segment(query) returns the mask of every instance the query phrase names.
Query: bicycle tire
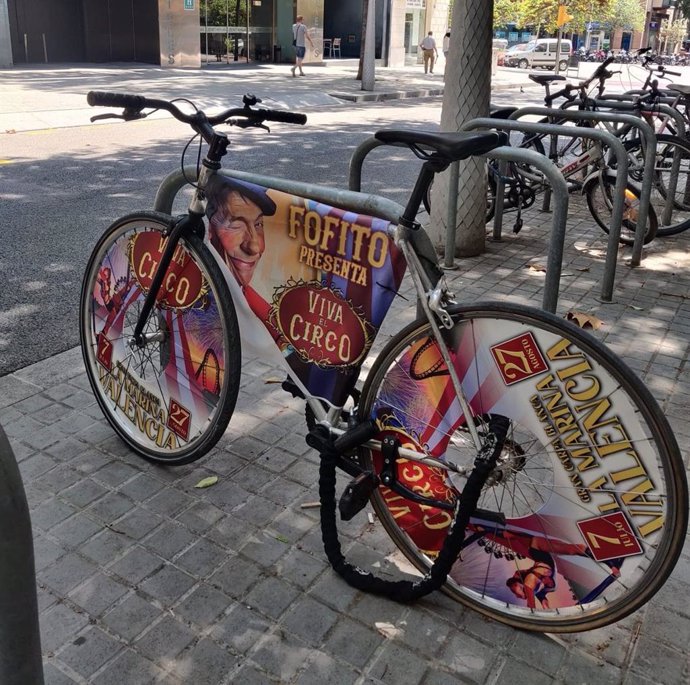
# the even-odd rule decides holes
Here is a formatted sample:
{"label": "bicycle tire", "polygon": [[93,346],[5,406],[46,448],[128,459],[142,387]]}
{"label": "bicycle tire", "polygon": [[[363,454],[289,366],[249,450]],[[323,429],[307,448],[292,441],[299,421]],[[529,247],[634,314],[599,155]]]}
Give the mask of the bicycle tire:
{"label": "bicycle tire", "polygon": [[[512,423],[494,482],[485,486],[465,539],[465,546],[443,589],[454,599],[510,626],[534,631],[571,632],[598,628],[621,619],[647,602],[668,577],[682,550],[687,526],[688,494],[683,461],[667,421],[646,387],[603,344],[572,324],[540,310],[509,303],[482,303],[452,308],[453,329],[443,332],[480,432],[486,415],[505,415]],[[463,427],[463,416],[427,322],[419,318],[392,338],[377,358],[365,382],[359,406],[360,419],[377,419],[380,437],[395,435],[405,446],[437,459],[470,466],[477,454]],[[419,570],[426,570],[445,536],[451,515],[442,508],[416,502],[381,485],[372,495],[372,505],[393,542]],[[396,478],[415,492],[450,502],[460,496],[461,486],[456,476],[433,467],[403,460],[397,464]],[[548,605],[530,608],[527,597],[521,598],[508,588],[507,579],[537,563],[533,546],[551,549],[552,573],[559,583],[546,594]],[[381,473],[382,454],[362,447],[359,457],[365,467]],[[616,578],[610,554],[613,548],[619,570]],[[634,504],[638,490],[648,509]],[[579,546],[567,556],[564,544]],[[591,548],[598,541],[610,548]]]}
{"label": "bicycle tire", "polygon": [[[514,192],[514,187],[518,182],[533,190],[543,185],[543,174],[526,163],[513,162],[508,165],[508,177],[520,175],[520,182],[516,178],[514,183],[505,183],[504,188],[505,199],[504,204],[504,211],[517,209],[517,199],[513,199],[510,194]],[[498,161],[489,159],[487,163],[488,178],[487,189],[487,208],[485,222],[489,223],[494,217],[496,204],[496,176],[499,166]],[[520,147],[533,150],[544,156],[544,149],[540,137],[534,134],[526,134],[516,131],[510,131],[510,145],[514,147]],[[533,200],[527,204],[523,204],[521,208],[525,208],[533,204]]]}
{"label": "bicycle tire", "polygon": [[[583,189],[585,194],[588,208],[596,222],[603,231],[608,235],[610,225],[616,181],[613,176],[604,173],[590,179]],[[625,190],[625,204],[619,242],[629,245],[633,245],[637,226],[636,219],[640,193],[639,189],[629,183]],[[646,229],[643,239],[643,244],[648,244],[656,237],[658,230],[658,217],[651,202],[648,211],[648,217]]]}
{"label": "bicycle tire", "polygon": [[140,348],[128,344],[154,271],[165,239],[161,234],[171,226],[172,217],[156,212],[141,212],[128,215],[114,222],[101,237],[92,253],[83,279],[80,306],[80,337],[87,376],[101,410],[120,438],[136,453],[150,461],[173,465],[189,463],[198,459],[214,446],[225,430],[235,407],[240,382],[241,350],[234,304],[220,269],[200,237],[191,234],[181,239],[164,282],[165,291],[158,299],[144,332],[159,337]]}
{"label": "bicycle tire", "polygon": [[673,213],[667,225],[663,223],[659,226],[657,234],[661,237],[675,235],[690,228],[690,143],[679,137],[668,135],[657,135],[657,142],[655,162],[655,181],[651,201],[655,208],[658,217],[663,218],[666,200],[668,196],[669,178],[675,150],[679,150],[680,160],[679,174],[673,200]]}

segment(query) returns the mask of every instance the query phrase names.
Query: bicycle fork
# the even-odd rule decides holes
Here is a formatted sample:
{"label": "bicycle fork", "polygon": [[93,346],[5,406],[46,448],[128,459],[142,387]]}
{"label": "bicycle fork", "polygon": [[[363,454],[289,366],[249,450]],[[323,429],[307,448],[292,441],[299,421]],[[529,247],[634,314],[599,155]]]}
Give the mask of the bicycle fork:
{"label": "bicycle fork", "polygon": [[145,335],[144,329],[163,285],[168,268],[171,263],[181,237],[186,234],[204,232],[203,218],[205,211],[205,202],[202,191],[211,173],[204,159],[204,164],[200,169],[198,186],[190,203],[187,215],[175,221],[171,225],[170,230],[163,234],[167,239],[166,244],[139,314],[133,334],[128,342],[131,348],[138,347],[143,347],[150,342],[158,340],[163,334],[159,331],[151,335]]}

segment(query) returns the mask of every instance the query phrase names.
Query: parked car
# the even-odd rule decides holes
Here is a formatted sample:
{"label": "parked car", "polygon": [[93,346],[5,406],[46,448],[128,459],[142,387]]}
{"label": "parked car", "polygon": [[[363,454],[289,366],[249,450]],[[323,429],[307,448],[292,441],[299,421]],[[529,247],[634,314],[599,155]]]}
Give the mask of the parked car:
{"label": "parked car", "polygon": [[[522,51],[527,47],[528,43],[520,43],[512,46],[508,48],[503,56],[503,66],[513,66],[509,64],[509,59],[512,54],[518,51]],[[499,66],[501,63],[499,61]]]}
{"label": "parked car", "polygon": [[508,41],[504,39],[493,39],[492,44],[492,48],[497,51],[497,62],[499,66],[503,64],[504,58],[505,53],[507,49]]}
{"label": "parked car", "polygon": [[516,66],[523,69],[540,67],[549,69],[553,69],[558,61],[560,71],[567,69],[569,58],[572,52],[572,42],[568,39],[561,40],[559,58],[556,57],[558,40],[554,38],[531,40],[523,50],[516,50],[512,52],[506,53],[505,60],[511,66]]}

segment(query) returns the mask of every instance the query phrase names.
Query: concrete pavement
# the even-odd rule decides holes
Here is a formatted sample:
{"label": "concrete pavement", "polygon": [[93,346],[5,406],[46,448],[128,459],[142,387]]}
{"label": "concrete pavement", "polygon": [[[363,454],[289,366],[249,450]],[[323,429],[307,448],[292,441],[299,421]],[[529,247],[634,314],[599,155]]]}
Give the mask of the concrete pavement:
{"label": "concrete pavement", "polygon": [[[172,469],[149,465],[124,448],[102,417],[89,390],[78,348],[0,378],[0,418],[19,460],[32,513],[46,679],[49,685],[289,683],[333,683],[431,685],[458,683],[663,683],[690,683],[690,560],[687,549],[663,590],[643,609],[615,626],[568,637],[528,635],[483,618],[439,594],[407,607],[351,590],[327,565],[320,539],[317,510],[302,506],[316,500],[317,457],[303,442],[303,409],[273,383],[280,374],[246,351],[238,410],[219,446],[197,463]],[[558,313],[579,309],[600,318],[604,326],[593,333],[608,343],[643,378],[668,415],[687,461],[690,452],[688,346],[690,335],[690,233],[656,241],[645,249],[642,267],[630,269],[628,248],[621,249],[613,304],[598,301],[606,240],[578,199],[572,196]],[[3,71],[0,92],[1,130],[16,121],[30,126],[82,125],[94,111],[82,104],[85,91],[94,87],[171,96],[197,85],[203,97],[227,103],[227,98],[268,82],[283,98],[327,98],[336,79],[325,79],[328,88],[316,87],[320,74],[293,81],[272,64],[246,79],[228,70],[197,74],[133,68]],[[525,213],[525,225],[517,236],[512,233],[509,214],[502,242],[488,242],[484,255],[459,261],[448,277],[463,300],[500,299],[540,305],[550,234],[550,216],[534,208]],[[405,564],[364,516],[346,527],[345,548],[355,560],[379,563],[382,569]],[[388,321],[396,328],[413,318],[413,308],[399,298]],[[210,474],[220,477],[217,486],[199,490],[193,485]],[[425,78],[414,72],[390,82],[416,85]],[[20,100],[8,101],[8,78]],[[520,72],[505,70],[511,82]]]}
{"label": "concrete pavement", "polygon": [[[314,107],[345,107],[354,102],[397,98],[435,96],[443,93],[442,63],[440,73],[424,75],[422,65],[402,69],[377,68],[374,92],[361,91],[361,82],[356,80],[357,64],[356,60],[328,60],[321,66],[305,65],[305,77],[292,77],[289,64],[266,63],[243,65],[212,63],[200,70],[164,69],[142,64],[112,65],[69,65],[56,69],[43,67],[0,70],[0,132],[85,125],[96,111],[85,103],[88,90],[127,92],[162,98],[187,97],[201,104],[203,108],[241,106],[241,96],[250,91],[262,99],[264,106],[288,108],[307,112]],[[492,84],[495,93],[530,84],[525,71],[500,68],[494,76]],[[155,116],[169,116],[165,112]]]}

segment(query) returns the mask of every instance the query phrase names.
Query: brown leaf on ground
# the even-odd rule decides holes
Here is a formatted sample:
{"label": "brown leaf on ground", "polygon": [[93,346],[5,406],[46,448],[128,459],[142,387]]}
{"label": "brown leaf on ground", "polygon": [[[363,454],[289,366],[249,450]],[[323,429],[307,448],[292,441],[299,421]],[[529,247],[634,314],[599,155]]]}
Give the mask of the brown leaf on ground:
{"label": "brown leaf on ground", "polygon": [[543,265],[536,263],[529,265],[528,270],[534,272],[546,273],[546,267]]}
{"label": "brown leaf on ground", "polygon": [[567,320],[571,321],[581,328],[586,329],[598,329],[603,325],[603,321],[592,315],[583,312],[575,311],[569,311],[565,317]]}

